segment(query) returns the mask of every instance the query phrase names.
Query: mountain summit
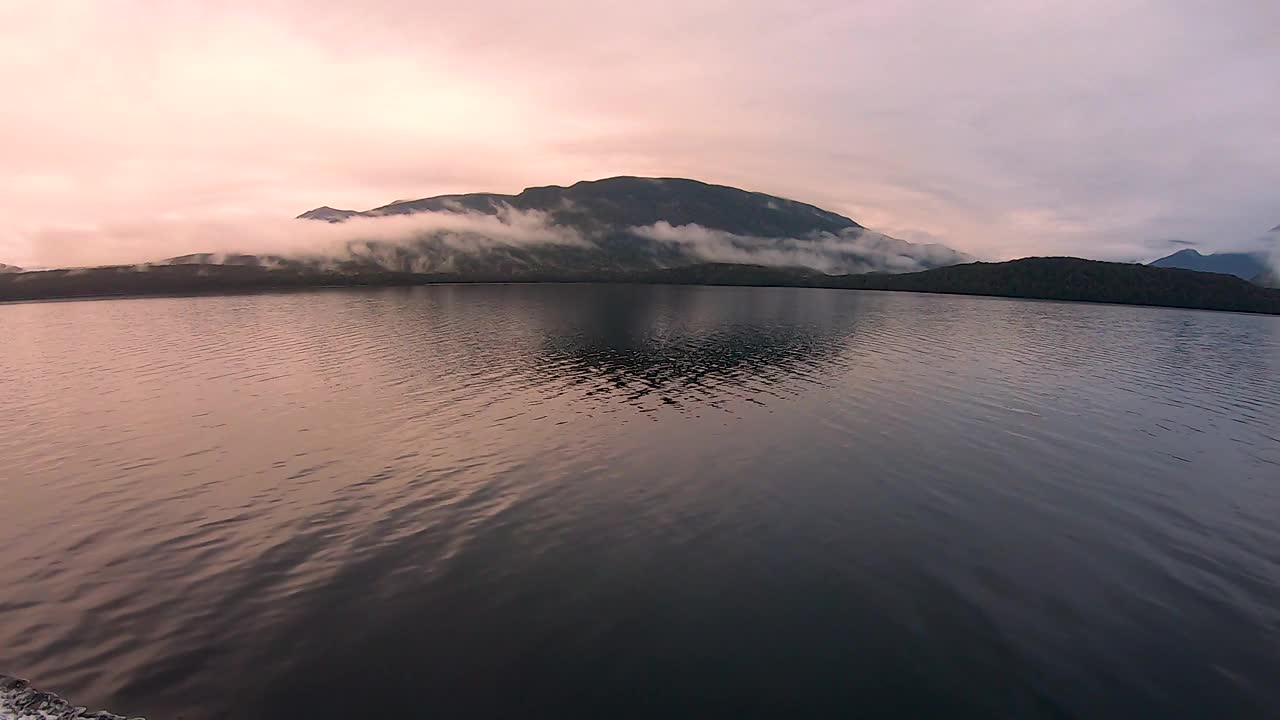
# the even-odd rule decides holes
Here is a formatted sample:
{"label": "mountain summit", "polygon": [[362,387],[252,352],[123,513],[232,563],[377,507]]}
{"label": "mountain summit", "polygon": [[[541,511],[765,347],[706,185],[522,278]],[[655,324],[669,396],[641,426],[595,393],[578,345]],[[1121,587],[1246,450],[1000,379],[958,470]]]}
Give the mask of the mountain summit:
{"label": "mountain summit", "polygon": [[557,222],[567,225],[594,224],[623,227],[652,225],[662,221],[674,226],[694,225],[741,235],[768,237],[794,237],[817,231],[834,232],[863,227],[851,219],[808,204],[755,192],[679,178],[647,178],[623,176],[595,181],[582,181],[567,187],[553,186],[531,187],[516,195],[481,193],[441,196],[397,202],[355,215],[370,217],[428,212],[450,212],[467,211],[490,213],[504,205],[520,210],[551,212]]}
{"label": "mountain summit", "polygon": [[331,222],[340,222],[352,216],[359,214],[355,211],[337,209],[326,206],[322,206],[299,215],[297,219],[302,219],[321,220]]}
{"label": "mountain summit", "polygon": [[299,218],[333,223],[417,215],[422,229],[395,241],[359,239],[349,244],[341,266],[361,270],[372,267],[401,272],[502,273],[515,274],[557,271],[624,271],[669,268],[708,262],[806,268],[834,274],[865,272],[911,272],[965,262],[972,258],[944,246],[913,244],[871,231],[849,218],[808,204],[770,195],[680,178],[617,177],[562,186],[531,187],[515,195],[484,193],[448,195],[396,202],[360,213],[323,207],[303,213]]}

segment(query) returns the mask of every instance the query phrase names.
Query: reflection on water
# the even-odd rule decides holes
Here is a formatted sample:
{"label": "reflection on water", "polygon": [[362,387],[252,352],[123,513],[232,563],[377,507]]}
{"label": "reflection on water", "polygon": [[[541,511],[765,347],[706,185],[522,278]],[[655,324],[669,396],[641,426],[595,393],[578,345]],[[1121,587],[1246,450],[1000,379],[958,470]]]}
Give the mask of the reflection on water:
{"label": "reflection on water", "polygon": [[876,714],[1044,717],[1267,716],[1280,706],[1280,554],[1280,382],[1280,323],[1274,317],[902,294],[786,289],[577,286],[443,286],[426,288],[0,306],[0,456],[5,457],[0,552],[0,673],[25,676],[82,704],[159,718],[631,716]]}
{"label": "reflection on water", "polygon": [[554,316],[543,327],[542,351],[532,356],[533,369],[550,383],[566,381],[589,387],[589,396],[598,396],[602,405],[618,401],[644,404],[651,397],[673,407],[704,404],[719,408],[728,397],[759,403],[761,398],[780,392],[796,392],[811,384],[820,384],[857,330],[858,315],[833,313],[840,295],[829,293],[803,294],[709,288],[602,286],[593,289],[593,302],[582,304],[570,302],[556,306]]}

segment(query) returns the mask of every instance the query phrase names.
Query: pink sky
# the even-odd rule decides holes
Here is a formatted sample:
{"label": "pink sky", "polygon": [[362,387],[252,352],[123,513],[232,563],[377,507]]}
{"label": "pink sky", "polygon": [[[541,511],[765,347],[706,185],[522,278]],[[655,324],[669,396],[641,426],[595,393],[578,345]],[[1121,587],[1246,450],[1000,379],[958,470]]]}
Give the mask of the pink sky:
{"label": "pink sky", "polygon": [[8,97],[0,109],[0,263],[37,265],[144,260],[203,249],[186,245],[217,227],[233,234],[322,205],[363,209],[401,198],[470,191],[516,192],[524,187],[627,174],[695,177],[812,202],[904,239],[938,241],[986,258],[1055,253],[1136,260],[1165,254],[1181,239],[1210,250],[1247,245],[1280,220],[1280,5],[1272,1],[1119,0],[940,2],[527,2],[445,3],[381,0],[352,3],[280,1],[0,0],[0,79]]}

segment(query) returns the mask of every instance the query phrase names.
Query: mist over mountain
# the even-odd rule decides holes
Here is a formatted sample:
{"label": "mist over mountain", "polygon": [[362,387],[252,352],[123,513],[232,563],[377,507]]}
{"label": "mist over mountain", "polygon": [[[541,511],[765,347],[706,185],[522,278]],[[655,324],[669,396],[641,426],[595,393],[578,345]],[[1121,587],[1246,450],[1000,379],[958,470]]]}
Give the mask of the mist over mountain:
{"label": "mist over mountain", "polygon": [[[409,216],[436,219],[433,227],[395,239],[366,238],[358,230],[340,251],[321,261],[338,270],[468,274],[613,271],[629,271],[677,267],[708,262],[808,268],[830,274],[916,271],[970,261],[971,257],[942,245],[909,243],[867,229],[850,218],[797,201],[687,179],[620,177],[561,186],[531,187],[516,195],[481,193],[442,196],[397,202],[363,212],[321,207],[302,214],[299,219],[341,224]],[[446,227],[448,219],[469,217],[491,220],[491,227]]]}
{"label": "mist over mountain", "polygon": [[438,282],[613,282],[774,285],[973,294],[1280,313],[1280,293],[1258,286],[1277,284],[1265,253],[1220,253],[1206,256],[1190,248],[1145,266],[1062,258],[1032,258],[1005,263],[980,263],[943,245],[909,243],[870,230],[849,218],[802,202],[684,179],[621,177],[559,186],[533,187],[514,195],[479,193],[397,201],[365,212],[322,206],[295,218],[239,226],[240,234],[204,227],[184,239],[210,248],[148,263],[8,274],[0,282],[0,300],[166,293],[235,292],[309,287],[414,285]]}
{"label": "mist over mountain", "polygon": [[19,273],[24,272],[23,268],[11,265],[0,263],[0,273]]}
{"label": "mist over mountain", "polygon": [[1268,231],[1267,238],[1271,247],[1270,255],[1266,258],[1268,266],[1266,270],[1251,280],[1255,283],[1270,288],[1280,288],[1280,224]]}
{"label": "mist over mountain", "polygon": [[1253,281],[1268,287],[1280,288],[1280,224],[1268,231],[1271,248],[1269,259],[1269,270]]}

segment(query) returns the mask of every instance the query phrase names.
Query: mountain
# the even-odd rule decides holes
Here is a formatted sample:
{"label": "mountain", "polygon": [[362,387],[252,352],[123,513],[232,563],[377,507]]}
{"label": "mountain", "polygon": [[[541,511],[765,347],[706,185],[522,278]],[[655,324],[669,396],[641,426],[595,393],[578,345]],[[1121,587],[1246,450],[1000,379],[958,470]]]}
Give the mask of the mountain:
{"label": "mountain", "polygon": [[1280,271],[1271,270],[1252,279],[1252,283],[1269,288],[1280,288]]}
{"label": "mountain", "polygon": [[349,272],[388,270],[393,272],[528,275],[551,272],[639,271],[714,262],[807,267],[829,273],[914,271],[969,261],[970,257],[941,245],[913,244],[871,231],[849,218],[808,204],[755,192],[679,178],[616,177],[561,186],[531,187],[515,195],[484,193],[441,196],[397,202],[362,212],[319,207],[297,217],[334,223],[399,217],[405,223],[420,219],[422,228],[394,242],[378,238],[374,223],[353,223],[354,238],[337,257],[327,258],[326,268]]}
{"label": "mountain", "polygon": [[443,282],[517,281],[598,282],[815,287],[838,289],[889,290],[1143,305],[1280,314],[1280,291],[1257,286],[1229,275],[1069,258],[1029,258],[1001,263],[971,263],[906,274],[876,273],[832,276],[810,269],[722,263],[710,263],[631,271],[611,270],[505,275],[414,274],[379,270],[362,271],[312,270],[289,267],[272,270],[253,264],[229,265],[181,264],[46,271],[0,276],[0,301],[120,295],[221,293],[317,287],[416,285]]}
{"label": "mountain", "polygon": [[1268,268],[1266,255],[1261,253],[1217,253],[1204,255],[1193,249],[1184,249],[1166,257],[1161,258],[1150,263],[1153,267],[1179,268],[1204,272],[1227,274],[1249,280],[1265,272]]}
{"label": "mountain", "polygon": [[485,193],[440,196],[392,203],[357,215],[371,217],[408,214],[430,211],[442,212],[470,211],[494,215],[504,204],[518,210],[549,212],[556,223],[587,229],[606,229],[649,226],[662,221],[674,226],[694,225],[746,236],[773,237],[799,237],[814,232],[836,233],[848,229],[862,229],[861,225],[849,218],[806,204],[769,195],[687,179],[628,177],[624,176],[595,181],[582,181],[568,187],[550,186],[528,188],[516,195]]}
{"label": "mountain", "polygon": [[381,286],[455,282],[607,282],[791,286],[947,293],[1166,306],[1280,314],[1280,293],[1225,274],[1163,266],[1172,263],[1202,263],[1216,268],[1238,255],[1259,263],[1251,279],[1266,270],[1259,257],[1241,254],[1202,255],[1189,249],[1146,266],[1065,258],[1031,258],[1003,263],[975,263],[947,246],[912,244],[867,229],[850,218],[797,201],[685,179],[620,177],[571,185],[529,188],[516,195],[481,193],[401,201],[363,212],[323,207],[303,213],[299,219],[343,226],[337,230],[341,245],[307,254],[194,253],[143,265],[0,274],[0,300],[176,293],[218,293],[329,286]]}
{"label": "mountain", "polygon": [[24,272],[23,268],[11,265],[0,263],[0,273],[19,273]]}

